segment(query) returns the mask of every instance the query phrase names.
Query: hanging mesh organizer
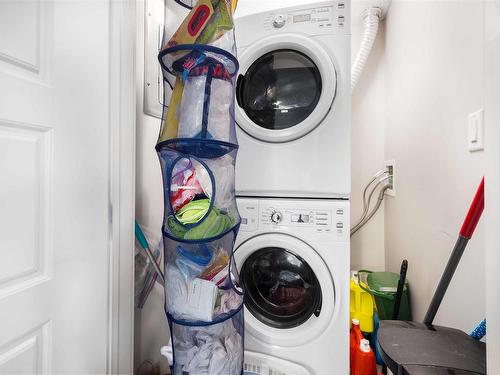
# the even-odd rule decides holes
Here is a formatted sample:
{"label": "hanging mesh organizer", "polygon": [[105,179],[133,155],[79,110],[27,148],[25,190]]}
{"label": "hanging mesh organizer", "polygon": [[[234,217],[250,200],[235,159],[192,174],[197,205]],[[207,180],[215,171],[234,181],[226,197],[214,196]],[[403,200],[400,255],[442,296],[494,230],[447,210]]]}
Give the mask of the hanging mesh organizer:
{"label": "hanging mesh organizer", "polygon": [[234,167],[238,147],[235,134],[234,105],[235,77],[239,68],[235,53],[235,46],[231,6],[229,0],[200,0],[194,4],[184,0],[192,9],[177,31],[161,50],[159,56],[164,75],[170,74],[176,77],[170,101],[164,111],[159,139],[156,147],[162,170],[164,190],[164,211],[163,234],[164,238],[165,308],[171,332],[173,356],[172,371],[173,375],[238,375],[242,374],[244,333],[243,312],[243,296],[233,255],[234,242],[240,223],[234,192]]}

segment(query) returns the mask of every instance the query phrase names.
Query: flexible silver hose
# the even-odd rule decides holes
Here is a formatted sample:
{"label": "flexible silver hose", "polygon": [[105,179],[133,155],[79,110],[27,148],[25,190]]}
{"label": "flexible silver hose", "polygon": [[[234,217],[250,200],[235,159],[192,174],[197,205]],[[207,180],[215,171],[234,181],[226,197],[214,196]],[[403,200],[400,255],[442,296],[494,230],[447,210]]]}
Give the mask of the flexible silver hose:
{"label": "flexible silver hose", "polygon": [[351,69],[351,89],[354,89],[362,73],[376,38],[382,13],[381,8],[369,8],[365,10],[363,17],[364,30],[360,46],[357,54]]}
{"label": "flexible silver hose", "polygon": [[351,237],[369,221],[376,213],[380,207],[383,200],[384,199],[385,191],[391,187],[389,185],[385,185],[379,193],[378,199],[376,204],[372,211],[359,223],[351,229],[350,235]]}
{"label": "flexible silver hose", "polygon": [[390,176],[385,176],[379,180],[375,186],[374,186],[369,195],[368,200],[366,198],[366,194],[369,187],[376,181],[378,177],[387,173],[387,171],[382,170],[378,172],[366,186],[363,192],[363,211],[361,216],[353,227],[354,228],[356,228],[364,219],[367,216],[369,209],[372,197],[374,193],[377,189],[382,183],[390,178]]}
{"label": "flexible silver hose", "polygon": [[[366,215],[368,211],[369,207],[369,199],[367,203],[366,196],[366,194],[370,186],[381,176],[389,172],[385,170],[380,170],[380,171],[376,173],[372,179],[366,186],[363,192],[363,211],[361,216],[358,222],[362,221]],[[374,189],[376,189],[382,181],[387,180],[387,178],[382,178],[379,182],[375,187]],[[373,192],[373,190],[371,194],[370,195],[370,199]]]}

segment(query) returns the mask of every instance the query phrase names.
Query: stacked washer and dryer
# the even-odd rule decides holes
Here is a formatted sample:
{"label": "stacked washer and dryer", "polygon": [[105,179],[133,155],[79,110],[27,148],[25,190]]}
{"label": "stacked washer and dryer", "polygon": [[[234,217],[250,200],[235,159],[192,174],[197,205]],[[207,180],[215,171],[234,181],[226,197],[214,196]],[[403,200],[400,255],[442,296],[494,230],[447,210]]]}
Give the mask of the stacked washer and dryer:
{"label": "stacked washer and dryer", "polygon": [[235,257],[246,294],[245,301],[245,370],[260,375],[343,375],[349,373],[349,280],[350,258],[349,233],[350,157],[350,1],[257,0],[241,1],[235,17],[240,75],[238,79],[236,119],[240,147],[236,167],[236,192],[242,223],[236,242]]}

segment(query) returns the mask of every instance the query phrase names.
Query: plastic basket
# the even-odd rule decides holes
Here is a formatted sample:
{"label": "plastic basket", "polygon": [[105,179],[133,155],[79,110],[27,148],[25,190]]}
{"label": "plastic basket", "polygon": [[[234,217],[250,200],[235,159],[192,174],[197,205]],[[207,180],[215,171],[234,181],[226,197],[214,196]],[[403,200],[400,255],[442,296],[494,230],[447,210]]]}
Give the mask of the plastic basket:
{"label": "plastic basket", "polygon": [[[360,279],[362,274],[367,274],[365,287],[363,283],[358,284],[366,291],[373,295],[380,320],[387,320],[392,319],[392,315],[399,276],[398,274],[390,272],[375,272],[367,270],[361,270],[357,272]],[[412,321],[410,298],[409,280],[406,280],[403,290],[403,294],[401,299],[401,303],[398,320]]]}

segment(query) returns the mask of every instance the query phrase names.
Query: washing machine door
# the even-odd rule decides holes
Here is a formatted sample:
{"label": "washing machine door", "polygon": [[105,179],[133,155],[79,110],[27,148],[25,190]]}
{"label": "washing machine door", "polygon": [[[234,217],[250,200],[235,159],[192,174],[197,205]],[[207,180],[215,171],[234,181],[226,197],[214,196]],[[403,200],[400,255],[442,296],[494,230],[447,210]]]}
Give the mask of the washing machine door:
{"label": "washing machine door", "polygon": [[240,65],[240,73],[237,83],[236,95],[239,107],[236,111],[236,119],[240,128],[253,137],[265,142],[286,142],[305,136],[320,124],[330,109],[335,98],[337,77],[334,64],[322,45],[313,39],[297,34],[279,34],[264,39],[245,49],[239,57]]}
{"label": "washing machine door", "polygon": [[245,316],[247,332],[262,341],[285,346],[299,345],[321,335],[333,318],[335,297],[333,280],[328,268],[319,255],[310,245],[290,235],[274,233],[270,233],[254,237],[241,244],[235,252],[235,258],[240,274],[240,282],[245,291],[245,308],[247,312]]}

